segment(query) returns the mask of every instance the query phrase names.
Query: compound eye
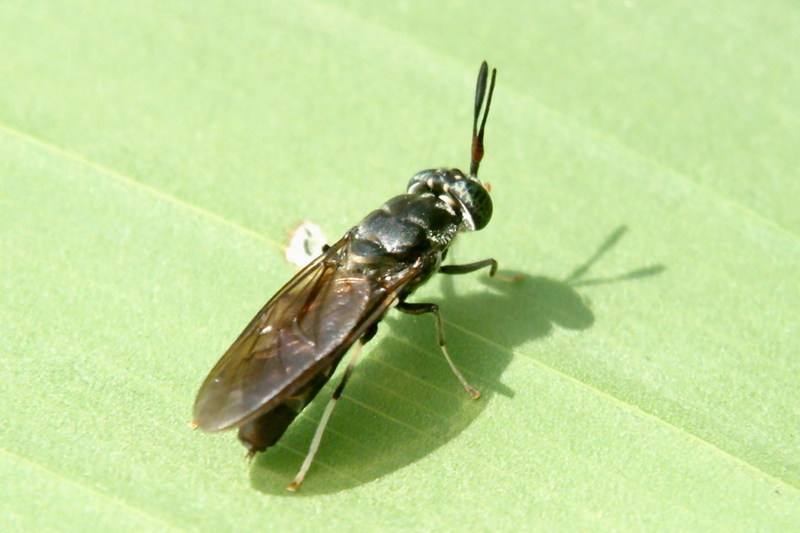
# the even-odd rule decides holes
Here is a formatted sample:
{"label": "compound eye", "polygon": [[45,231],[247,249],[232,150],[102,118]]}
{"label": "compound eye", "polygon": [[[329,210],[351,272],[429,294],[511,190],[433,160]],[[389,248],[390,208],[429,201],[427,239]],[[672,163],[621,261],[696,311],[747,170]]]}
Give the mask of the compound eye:
{"label": "compound eye", "polygon": [[487,225],[491,218],[493,210],[493,205],[489,193],[479,181],[471,179],[461,179],[453,182],[449,185],[449,194],[459,202],[463,208],[466,222],[470,225],[472,230],[479,230],[483,228]]}

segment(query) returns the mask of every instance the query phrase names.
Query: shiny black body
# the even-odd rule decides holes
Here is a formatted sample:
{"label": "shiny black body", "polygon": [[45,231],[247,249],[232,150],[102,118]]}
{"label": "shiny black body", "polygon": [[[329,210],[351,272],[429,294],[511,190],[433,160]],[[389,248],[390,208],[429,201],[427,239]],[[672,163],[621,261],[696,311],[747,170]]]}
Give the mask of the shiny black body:
{"label": "shiny black body", "polygon": [[[403,300],[435,272],[460,223],[460,217],[447,204],[432,193],[398,195],[371,213],[357,226],[348,231],[339,244],[344,246],[335,246],[324,256],[326,261],[335,265],[339,276],[369,280],[375,306],[382,311],[373,316],[357,330],[367,332],[370,324],[376,324],[395,299]],[[266,413],[240,426],[239,438],[251,453],[261,451],[277,442],[290,423],[315,396],[333,372],[344,354],[359,336],[342,329],[340,342],[327,358],[328,363],[311,375],[308,383],[301,386],[284,400]],[[398,292],[398,279],[404,280]],[[300,377],[296,384],[303,383]]]}
{"label": "shiny black body", "polygon": [[379,209],[371,213],[357,226],[352,231],[352,239],[348,245],[349,256],[348,261],[352,267],[360,266],[364,275],[380,277],[382,273],[400,270],[410,265],[417,265],[418,273],[409,280],[400,296],[405,297],[433,274],[443,258],[459,227],[461,218],[455,210],[438,196],[430,192],[420,194],[403,194],[390,199]]}
{"label": "shiny black body", "polygon": [[[492,207],[487,188],[477,178],[478,165],[483,154],[483,130],[494,84],[494,71],[480,131],[476,126],[486,90],[488,69],[484,61],[479,74],[476,96],[471,172],[468,176],[456,169],[433,169],[420,172],[411,179],[407,193],[396,196],[371,213],[290,280],[257,314],[210,373],[198,392],[194,410],[196,425],[209,432],[238,426],[240,439],[252,455],[276,443],[288,426],[330,378],[343,356],[356,341],[367,342],[376,332],[378,323],[392,304],[405,313],[436,313],[441,348],[446,351],[436,304],[407,303],[406,298],[436,272],[458,274],[489,266],[493,275],[497,264],[491,259],[467,265],[440,266],[457,232],[481,229],[491,219]],[[344,379],[334,396],[335,401],[344,385]],[[461,382],[470,389],[459,372],[454,368]]]}

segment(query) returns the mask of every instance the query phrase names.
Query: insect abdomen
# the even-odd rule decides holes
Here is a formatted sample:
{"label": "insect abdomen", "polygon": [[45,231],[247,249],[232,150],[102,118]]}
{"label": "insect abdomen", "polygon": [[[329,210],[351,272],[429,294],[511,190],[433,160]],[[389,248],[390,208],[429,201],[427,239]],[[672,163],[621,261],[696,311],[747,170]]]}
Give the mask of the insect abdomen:
{"label": "insect abdomen", "polygon": [[329,379],[341,358],[335,360],[329,367],[313,376],[309,382],[300,388],[283,402],[277,405],[268,412],[252,420],[241,425],[238,432],[238,437],[242,443],[248,450],[248,456],[252,457],[257,453],[265,450],[275,444],[281,437],[292,422],[313,399]]}

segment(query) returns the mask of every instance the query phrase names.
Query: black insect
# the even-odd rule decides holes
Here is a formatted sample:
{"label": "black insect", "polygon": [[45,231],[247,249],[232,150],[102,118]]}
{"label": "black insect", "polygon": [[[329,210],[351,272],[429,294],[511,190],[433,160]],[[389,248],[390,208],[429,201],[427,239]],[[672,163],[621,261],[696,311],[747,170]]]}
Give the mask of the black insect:
{"label": "black insect", "polygon": [[[488,65],[483,61],[479,72],[475,98],[470,172],[468,176],[458,169],[429,169],[412,176],[406,193],[393,198],[371,213],[302,270],[267,302],[211,371],[198,392],[194,407],[195,425],[210,432],[239,427],[238,437],[252,456],[276,443],[291,423],[328,380],[349,348],[358,341],[357,347],[319,423],[304,462],[289,489],[297,490],[310,466],[331,413],[353,369],[361,347],[375,335],[379,322],[392,305],[407,314],[434,314],[439,346],[456,376],[473,399],[481,394],[468,384],[447,353],[438,305],[431,303],[408,303],[409,295],[436,272],[459,275],[487,267],[493,277],[498,266],[494,258],[463,265],[441,265],[457,232],[484,229],[492,216],[492,204],[487,187],[476,176],[484,152],[483,137],[497,72],[493,68],[487,96]],[[486,105],[479,125],[484,99]]]}

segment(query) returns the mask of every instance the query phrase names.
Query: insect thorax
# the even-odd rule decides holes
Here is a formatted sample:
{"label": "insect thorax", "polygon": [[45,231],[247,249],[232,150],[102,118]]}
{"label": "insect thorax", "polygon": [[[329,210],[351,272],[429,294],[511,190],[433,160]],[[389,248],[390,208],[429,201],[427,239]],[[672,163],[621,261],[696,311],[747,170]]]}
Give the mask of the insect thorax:
{"label": "insect thorax", "polygon": [[460,213],[449,204],[433,193],[405,194],[394,197],[382,206],[365,217],[352,231],[352,240],[349,246],[348,255],[352,262],[372,269],[391,270],[395,267],[402,268],[422,259],[428,268],[435,267],[457,232],[461,223]]}

